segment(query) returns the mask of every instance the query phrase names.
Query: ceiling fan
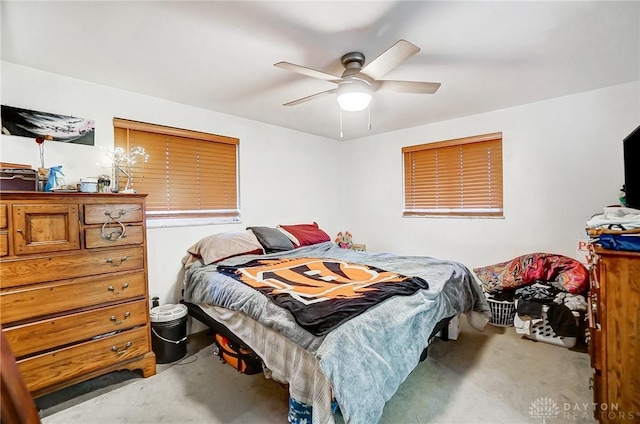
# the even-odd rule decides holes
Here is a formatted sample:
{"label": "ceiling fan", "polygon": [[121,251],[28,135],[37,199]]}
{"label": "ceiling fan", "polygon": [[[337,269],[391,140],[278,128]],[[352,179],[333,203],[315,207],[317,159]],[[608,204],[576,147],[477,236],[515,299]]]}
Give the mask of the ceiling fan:
{"label": "ceiling fan", "polygon": [[372,97],[372,93],[379,91],[426,94],[434,94],[440,87],[441,83],[410,81],[384,80],[379,79],[421,50],[420,48],[405,40],[401,39],[369,63],[365,64],[365,55],[359,52],[351,52],[341,56],[341,62],[345,69],[340,76],[316,70],[287,62],[277,62],[274,66],[315,78],[329,81],[338,85],[336,88],[301,98],[284,104],[284,106],[293,106],[334,93],[342,110],[349,111],[361,111],[368,107]]}

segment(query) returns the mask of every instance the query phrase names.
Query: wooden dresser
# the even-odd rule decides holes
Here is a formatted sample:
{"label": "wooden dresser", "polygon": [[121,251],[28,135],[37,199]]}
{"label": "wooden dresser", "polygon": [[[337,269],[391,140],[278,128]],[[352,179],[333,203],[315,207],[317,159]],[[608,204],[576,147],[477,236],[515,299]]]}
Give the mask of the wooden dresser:
{"label": "wooden dresser", "polygon": [[112,371],[141,369],[144,378],[155,374],[155,357],[151,348],[146,257],[145,195],[126,194],[50,193],[26,192],[0,192],[0,319],[4,333],[14,354],[27,387],[33,398]]}
{"label": "wooden dresser", "polygon": [[640,252],[615,251],[594,247],[591,254],[592,274],[588,306],[591,363],[593,370],[593,385],[595,409],[595,418],[602,423],[640,423]]}

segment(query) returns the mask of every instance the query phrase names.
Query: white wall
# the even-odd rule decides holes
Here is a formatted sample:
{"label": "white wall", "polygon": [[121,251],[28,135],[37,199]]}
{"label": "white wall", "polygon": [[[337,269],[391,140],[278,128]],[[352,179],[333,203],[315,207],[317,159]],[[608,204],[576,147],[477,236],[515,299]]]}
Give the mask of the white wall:
{"label": "white wall", "polygon": [[[113,117],[117,117],[236,137],[240,139],[240,199],[243,223],[237,224],[148,229],[148,253],[150,294],[159,296],[161,304],[174,302],[180,299],[181,259],[189,247],[203,237],[216,232],[243,230],[246,226],[303,223],[316,221],[332,236],[343,227],[344,221],[337,207],[340,188],[340,167],[333,158],[338,142],[282,128],[94,84],[9,63],[2,61],[2,104],[42,111],[96,119],[96,142],[94,147],[49,141],[45,146],[46,166],[63,165],[67,184],[84,177],[97,175],[105,171],[96,163],[104,161],[104,154],[99,147],[113,148]],[[39,154],[35,141],[29,138],[1,135],[0,140],[0,161],[28,164],[39,167]]]}
{"label": "white wall", "polygon": [[[348,209],[345,219],[356,242],[366,243],[368,250],[388,251],[418,255],[426,255],[458,260],[471,267],[493,264],[523,254],[541,251],[576,257],[576,239],[585,235],[585,221],[605,206],[618,203],[618,193],[624,181],[622,139],[640,124],[640,84],[636,82],[560,98],[356,140],[340,146],[342,156],[351,158],[350,177],[347,181]],[[402,218],[402,147],[493,132],[503,132],[504,178],[504,219],[436,218]]]}
{"label": "white wall", "polygon": [[[584,93],[347,142],[340,142],[94,84],[3,62],[1,104],[96,119],[96,147],[50,142],[46,144],[46,166],[63,164],[68,182],[103,172],[96,163],[105,159],[98,146],[111,147],[113,142],[112,117],[118,117],[237,137],[240,141],[240,179],[242,224],[148,229],[148,249],[150,292],[166,303],[178,300],[181,281],[181,259],[188,247],[204,236],[217,232],[243,229],[247,226],[316,221],[333,237],[338,231],[348,230],[354,234],[354,242],[366,243],[369,250],[426,255],[458,260],[471,267],[490,264],[530,252],[543,251],[575,256],[576,239],[584,235],[584,223],[593,214],[600,212],[604,205],[616,203],[618,191],[623,183],[621,139],[640,124],[640,83],[636,82]],[[402,146],[487,133],[503,132],[505,219],[482,219],[402,218]],[[5,162],[27,163],[37,167],[39,159],[35,141],[26,138],[1,135],[0,140],[0,159]]]}

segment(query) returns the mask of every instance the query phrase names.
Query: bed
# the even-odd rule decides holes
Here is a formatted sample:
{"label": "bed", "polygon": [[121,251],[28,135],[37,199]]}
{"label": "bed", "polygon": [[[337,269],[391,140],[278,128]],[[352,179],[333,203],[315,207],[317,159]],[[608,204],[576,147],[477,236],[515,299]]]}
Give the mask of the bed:
{"label": "bed", "polygon": [[[185,261],[184,301],[190,308],[190,313],[201,321],[218,323],[253,350],[264,362],[266,376],[289,385],[290,398],[312,407],[314,424],[334,423],[332,400],[336,400],[346,423],[378,423],[385,404],[420,361],[435,332],[452,317],[464,313],[473,327],[482,331],[491,316],[490,308],[482,291],[471,271],[461,263],[428,257],[366,252],[341,248],[326,237],[312,238],[309,243],[301,238],[296,239],[292,249],[275,250],[261,238],[258,242],[264,253],[252,248],[251,229],[243,232],[251,241],[234,249],[234,256],[223,250],[207,258],[207,248],[220,240],[201,241],[190,249]],[[380,285],[395,286],[413,285],[409,292],[402,288],[382,296],[377,293],[358,309],[345,302],[332,313],[331,304],[339,305],[345,296],[331,296],[326,293],[345,288],[335,284],[319,293],[314,285],[312,297],[290,291],[289,282],[298,274],[302,280],[311,279],[336,282],[339,277],[326,275],[327,268],[335,268],[337,273],[359,273],[378,280],[373,284],[360,285],[357,289],[368,293],[376,292]],[[271,284],[274,266],[284,275],[285,286]],[[393,277],[404,277],[402,284],[395,284]],[[317,307],[313,313],[306,313],[305,308]],[[309,281],[296,282],[307,288]],[[358,303],[365,303],[360,293]],[[224,234],[212,238],[225,238]]]}

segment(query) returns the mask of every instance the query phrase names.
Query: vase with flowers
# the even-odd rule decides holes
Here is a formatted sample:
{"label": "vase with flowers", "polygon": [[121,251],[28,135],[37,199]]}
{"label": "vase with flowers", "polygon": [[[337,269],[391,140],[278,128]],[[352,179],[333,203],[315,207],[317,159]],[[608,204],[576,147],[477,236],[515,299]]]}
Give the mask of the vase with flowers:
{"label": "vase with flowers", "polygon": [[[112,162],[112,176],[111,181],[112,185],[111,192],[135,193],[133,186],[134,171],[137,163],[142,163],[142,167],[150,158],[143,147],[138,146],[131,148],[127,153],[122,147],[116,147],[113,151],[109,150],[104,151]],[[120,190],[120,186],[123,179],[125,179],[124,189]]]}
{"label": "vase with flowers", "polygon": [[44,191],[47,182],[49,177],[49,169],[45,168],[45,141],[52,140],[54,138],[50,135],[45,135],[43,136],[36,136],[35,140],[38,146],[40,158],[40,165],[41,165],[38,169],[38,191]]}

